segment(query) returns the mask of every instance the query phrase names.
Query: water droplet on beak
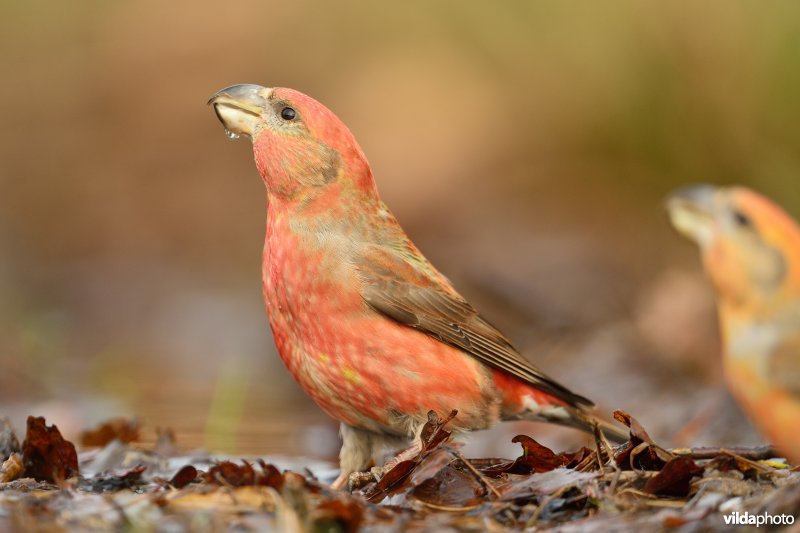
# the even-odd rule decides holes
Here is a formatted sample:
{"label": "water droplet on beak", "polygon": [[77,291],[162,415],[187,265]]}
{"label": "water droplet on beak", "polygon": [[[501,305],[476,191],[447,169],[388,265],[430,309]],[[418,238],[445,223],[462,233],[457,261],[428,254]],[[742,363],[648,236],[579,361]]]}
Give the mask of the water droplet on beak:
{"label": "water droplet on beak", "polygon": [[227,129],[225,129],[225,135],[231,140],[236,140],[240,138],[240,134],[234,132]]}

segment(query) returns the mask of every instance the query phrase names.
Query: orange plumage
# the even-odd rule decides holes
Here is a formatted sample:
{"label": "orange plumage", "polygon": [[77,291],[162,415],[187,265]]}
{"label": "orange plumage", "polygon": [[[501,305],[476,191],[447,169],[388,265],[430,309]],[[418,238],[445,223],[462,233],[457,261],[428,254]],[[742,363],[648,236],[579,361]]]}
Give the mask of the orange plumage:
{"label": "orange plumage", "polygon": [[761,195],[742,187],[719,188],[708,185],[698,185],[677,191],[668,200],[668,208],[674,227],[699,245],[705,269],[715,288],[723,342],[723,362],[726,379],[732,393],[764,436],[793,462],[800,463],[800,226],[776,204]]}

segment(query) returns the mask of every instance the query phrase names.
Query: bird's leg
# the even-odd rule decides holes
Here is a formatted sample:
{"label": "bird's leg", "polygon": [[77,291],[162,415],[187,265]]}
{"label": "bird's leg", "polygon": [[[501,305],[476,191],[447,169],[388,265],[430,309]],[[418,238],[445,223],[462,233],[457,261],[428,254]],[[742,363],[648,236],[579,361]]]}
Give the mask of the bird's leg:
{"label": "bird's leg", "polygon": [[340,452],[340,473],[336,480],[330,486],[334,489],[342,489],[349,485],[352,474],[360,472],[366,469],[373,456],[375,444],[372,433],[342,423],[340,426],[340,433],[343,443]]}

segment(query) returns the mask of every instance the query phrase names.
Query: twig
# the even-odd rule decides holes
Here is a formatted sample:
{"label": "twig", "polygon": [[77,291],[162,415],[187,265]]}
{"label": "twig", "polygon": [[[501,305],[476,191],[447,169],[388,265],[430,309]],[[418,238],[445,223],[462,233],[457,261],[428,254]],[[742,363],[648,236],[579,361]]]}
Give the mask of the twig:
{"label": "twig", "polygon": [[460,451],[454,451],[456,456],[470,471],[483,486],[494,495],[495,498],[500,499],[501,495],[493,485],[482,475],[463,455]]}
{"label": "twig", "polygon": [[767,473],[772,472],[772,469],[752,460],[746,458],[738,454],[726,449],[723,449],[721,455],[726,455],[735,459],[741,461],[750,466],[754,469],[762,473]]}
{"label": "twig", "polygon": [[708,447],[686,448],[677,448],[669,450],[672,454],[680,456],[688,456],[695,459],[712,459],[720,455],[728,455],[733,454],[740,457],[754,461],[768,459],[779,455],[771,446],[767,445],[752,447]]}
{"label": "twig", "polygon": [[703,485],[699,486],[693,482],[692,484],[694,487],[698,487],[696,492],[687,502],[685,508],[687,510],[693,509],[698,503],[708,490],[708,485]]}
{"label": "twig", "polygon": [[594,421],[593,428],[595,435],[596,445],[599,441],[606,452],[607,458],[605,465],[612,463],[616,469],[618,469],[616,464],[613,460],[614,455],[614,451],[613,447],[608,440],[603,432],[599,428],[597,421]]}
{"label": "twig", "polygon": [[644,500],[643,504],[652,507],[675,508],[684,508],[686,504],[686,500],[677,500],[658,499],[654,500]]}
{"label": "twig", "polygon": [[607,490],[612,496],[615,494],[618,482],[620,478],[622,471],[617,467],[615,470],[614,475],[607,489]]}
{"label": "twig", "polygon": [[598,470],[602,470],[604,464],[602,452],[602,444],[600,439],[602,434],[596,421],[593,421],[593,431],[594,437],[596,458]]}
{"label": "twig", "polygon": [[631,470],[638,470],[634,464],[634,460],[637,455],[647,449],[652,445],[646,442],[641,442],[630,452],[629,457],[629,463]]}
{"label": "twig", "polygon": [[542,501],[526,524],[525,527],[526,529],[532,527],[538,520],[545,507],[551,503],[555,499],[560,497],[563,493],[570,489],[574,487],[574,485],[567,485],[562,487],[550,495]]}
{"label": "twig", "polygon": [[596,452],[591,452],[593,453],[589,455],[574,467],[574,470],[581,472],[585,472],[590,471],[590,467],[596,462]]}
{"label": "twig", "polygon": [[621,490],[616,494],[620,496],[624,494],[630,494],[651,500],[657,498],[655,495],[636,489],[629,487],[627,487]]}
{"label": "twig", "polygon": [[461,507],[446,506],[432,503],[433,502],[420,501],[421,504],[428,508],[440,511],[449,512],[461,512],[470,511],[479,508],[481,504],[467,505],[469,506]]}

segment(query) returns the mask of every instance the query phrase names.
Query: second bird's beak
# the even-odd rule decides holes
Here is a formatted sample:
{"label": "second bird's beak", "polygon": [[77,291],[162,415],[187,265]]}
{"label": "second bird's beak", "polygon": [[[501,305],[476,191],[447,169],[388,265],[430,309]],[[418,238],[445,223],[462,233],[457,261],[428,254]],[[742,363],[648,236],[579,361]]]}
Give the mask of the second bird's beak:
{"label": "second bird's beak", "polygon": [[669,195],[666,200],[666,207],[672,224],[677,231],[702,247],[713,239],[714,225],[714,204],[717,191],[716,187],[706,184],[700,184],[681,188]]}
{"label": "second bird's beak", "polygon": [[240,84],[227,87],[219,91],[211,97],[207,104],[212,105],[217,116],[222,123],[229,137],[236,138],[242,134],[252,138],[262,123],[261,117],[272,89],[252,84]]}

